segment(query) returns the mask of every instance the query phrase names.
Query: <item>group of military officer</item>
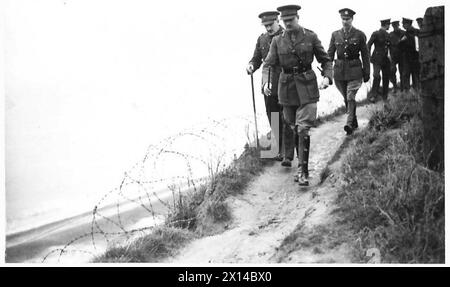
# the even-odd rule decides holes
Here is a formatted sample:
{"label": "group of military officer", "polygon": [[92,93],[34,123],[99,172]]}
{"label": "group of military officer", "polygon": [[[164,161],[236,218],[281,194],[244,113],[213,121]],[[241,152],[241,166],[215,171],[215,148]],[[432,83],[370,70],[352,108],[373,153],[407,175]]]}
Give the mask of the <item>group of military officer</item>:
{"label": "group of military officer", "polygon": [[[383,76],[383,100],[387,99],[389,78],[396,84],[394,69],[399,65],[401,78],[401,89],[409,89],[409,76],[413,74],[413,85],[417,85],[418,61],[414,38],[417,34],[417,30],[411,26],[413,20],[403,19],[404,32],[398,28],[398,21],[392,22],[394,30],[390,35],[387,31],[390,25],[390,20],[382,20],[380,30],[374,32],[367,43],[365,34],[352,25],[353,17],[356,13],[352,10],[347,8],[339,10],[343,27],[332,34],[328,51],[326,51],[315,33],[299,25],[298,5],[288,5],[277,7],[277,11],[262,12],[259,17],[267,32],[259,36],[255,47],[254,54],[247,67],[247,72],[251,74],[263,65],[262,78],[262,91],[265,101],[267,115],[271,124],[271,113],[278,113],[280,126],[281,136],[276,134],[279,150],[278,158],[282,166],[291,167],[294,156],[294,150],[297,150],[298,164],[298,171],[294,179],[302,186],[308,186],[308,168],[310,141],[309,131],[316,119],[319,96],[319,89],[325,89],[334,82],[338,90],[343,96],[348,115],[344,129],[347,135],[351,135],[358,126],[355,97],[362,83],[370,80],[370,61],[374,68],[374,78],[370,98],[375,100],[381,80],[380,71]],[[318,85],[316,75],[311,66],[314,56],[321,65],[322,82]],[[373,54],[369,56],[372,44],[375,48]],[[280,25],[278,17],[283,21],[285,28]]]}
{"label": "group of military officer", "polygon": [[[417,89],[419,84],[419,56],[418,47],[416,44],[416,38],[419,33],[419,29],[414,28],[412,25],[413,20],[407,18],[403,18],[402,23],[404,30],[400,29],[399,25],[399,21],[381,20],[381,28],[373,33],[367,44],[370,51],[372,45],[375,46],[371,61],[373,64],[374,71],[373,75],[374,79],[373,81],[370,99],[375,102],[381,80],[382,82],[382,98],[387,100],[389,81],[391,81],[394,87],[394,92],[398,89],[396,76],[397,66],[400,74],[400,90],[402,91],[411,89],[410,81],[412,77],[413,88]],[[417,18],[416,21],[421,28],[423,18]],[[390,33],[387,32],[392,23],[393,31]],[[380,78],[380,70],[382,74]]]}

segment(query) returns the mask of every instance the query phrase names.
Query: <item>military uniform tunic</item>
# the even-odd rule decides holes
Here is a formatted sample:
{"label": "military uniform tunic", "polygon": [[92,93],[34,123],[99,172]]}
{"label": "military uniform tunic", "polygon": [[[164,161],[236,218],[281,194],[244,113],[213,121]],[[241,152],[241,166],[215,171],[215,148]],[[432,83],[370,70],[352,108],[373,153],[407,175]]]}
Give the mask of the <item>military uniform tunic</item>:
{"label": "military uniform tunic", "polygon": [[[316,34],[313,31],[300,27],[288,32],[286,31],[273,39],[268,55],[265,61],[267,65],[272,66],[279,65],[282,70],[279,80],[278,91],[278,98],[281,105],[283,105],[283,116],[286,123],[298,134],[302,134],[307,133],[314,124],[317,113],[317,102],[320,98],[316,75],[311,67],[314,57],[321,63],[324,75],[332,82],[332,63]],[[285,136],[286,158],[293,159],[294,138]],[[300,163],[305,159],[300,160],[300,156],[305,156],[303,150],[298,153]]]}
{"label": "military uniform tunic", "polygon": [[[322,65],[324,76],[328,77],[332,83],[332,63],[316,34],[312,31],[301,27],[299,30],[295,30],[289,33],[285,31],[280,35],[275,37],[272,42],[268,55],[265,61],[269,66],[275,66],[279,65],[283,70],[280,75],[278,90],[278,96],[280,104],[284,106],[298,106],[310,103],[316,103],[319,99],[319,93],[316,75],[311,67],[315,55],[317,60]],[[295,39],[293,42],[290,35],[294,33]],[[296,73],[294,68],[298,68]]]}
{"label": "military uniform tunic", "polygon": [[[335,85],[344,98],[344,101],[348,111],[347,122],[347,126],[354,128],[358,127],[356,116],[356,106],[355,99],[357,92],[361,86],[363,78],[367,80],[370,76],[370,71],[369,52],[366,43],[366,37],[364,33],[354,27],[350,27],[348,31],[343,28],[332,33],[329,47],[328,54],[331,59],[334,59],[335,54],[337,54],[337,58],[334,65],[334,75]],[[360,59],[361,55],[362,62]]]}
{"label": "military uniform tunic", "polygon": [[[283,33],[284,29],[280,25],[280,29],[275,33],[271,35],[267,32],[262,34],[258,37],[253,56],[250,62],[254,67],[255,71],[260,68],[264,60],[267,56],[269,52],[271,42],[274,37]],[[281,71],[280,67],[275,65],[271,69],[271,96],[277,97],[279,75]],[[261,87],[263,88],[264,84],[268,82],[268,75],[269,67],[263,64],[263,72],[262,83]]]}
{"label": "military uniform tunic", "polygon": [[[369,52],[366,43],[367,40],[365,34],[361,31],[353,27],[346,33],[343,28],[334,32],[333,31],[328,51],[328,54],[331,59],[334,59],[335,52],[337,55],[334,66],[334,79],[345,81],[361,79],[365,76],[369,76],[370,74]],[[361,54],[362,61],[360,59],[360,53]]]}

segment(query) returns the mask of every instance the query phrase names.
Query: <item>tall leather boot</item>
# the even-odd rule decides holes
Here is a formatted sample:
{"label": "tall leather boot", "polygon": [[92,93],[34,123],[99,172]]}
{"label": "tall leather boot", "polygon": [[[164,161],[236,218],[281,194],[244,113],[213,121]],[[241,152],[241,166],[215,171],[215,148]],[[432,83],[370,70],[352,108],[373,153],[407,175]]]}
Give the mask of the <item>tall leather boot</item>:
{"label": "tall leather boot", "polygon": [[278,113],[279,117],[278,135],[276,135],[276,138],[279,150],[278,154],[275,158],[275,160],[279,161],[283,161],[284,157],[283,134],[285,126],[284,121],[282,116],[282,112],[281,111]]}
{"label": "tall leather boot", "polygon": [[354,110],[354,119],[352,123],[352,125],[353,129],[357,129],[358,128],[358,124],[356,112],[356,103],[355,101]]}
{"label": "tall leather boot", "polygon": [[292,161],[294,157],[294,146],[295,142],[294,135],[294,131],[292,127],[289,124],[285,123],[283,129],[282,133],[283,137],[284,157],[283,162],[282,160],[281,165],[287,167],[291,167],[292,165]]}
{"label": "tall leather boot", "polygon": [[298,184],[301,186],[306,186],[310,185],[308,180],[309,174],[308,165],[309,159],[310,137],[307,130],[300,131],[298,136],[299,140],[298,148],[299,154],[298,161],[299,159],[298,176]]}
{"label": "tall leather boot", "polygon": [[354,126],[354,122],[356,119],[356,102],[352,100],[353,101],[348,101],[349,113],[348,111],[347,122],[345,126],[344,127],[345,132],[346,130],[347,135],[351,135],[353,132]]}

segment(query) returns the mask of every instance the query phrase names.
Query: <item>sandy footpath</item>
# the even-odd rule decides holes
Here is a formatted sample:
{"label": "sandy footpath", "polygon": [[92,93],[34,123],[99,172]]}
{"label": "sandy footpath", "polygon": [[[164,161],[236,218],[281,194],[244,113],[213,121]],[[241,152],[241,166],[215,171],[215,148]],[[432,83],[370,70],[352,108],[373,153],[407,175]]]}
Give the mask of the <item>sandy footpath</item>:
{"label": "sandy footpath", "polygon": [[[111,235],[107,241],[102,234],[95,233],[94,237],[88,235],[92,232],[92,212],[79,216],[43,226],[35,229],[11,236],[7,240],[5,261],[8,263],[42,263],[43,259],[51,252],[63,248],[69,243],[75,240],[67,249],[66,253],[54,252],[45,259],[44,263],[69,263],[67,264],[88,262],[92,257],[103,253],[111,243]],[[155,215],[150,214],[147,210],[137,205],[131,206],[127,209],[120,212],[120,219],[124,229],[129,230],[152,226],[161,223],[167,213],[167,207],[155,199],[152,204]],[[120,228],[103,218],[97,218],[96,221],[98,225],[104,232],[108,233],[121,232]],[[100,212],[108,218],[117,221],[115,207],[111,207],[106,210]],[[165,196],[161,196],[160,199],[166,202],[172,196],[168,192]],[[117,236],[116,241],[126,240],[126,237]],[[140,235],[137,232],[134,236]]]}

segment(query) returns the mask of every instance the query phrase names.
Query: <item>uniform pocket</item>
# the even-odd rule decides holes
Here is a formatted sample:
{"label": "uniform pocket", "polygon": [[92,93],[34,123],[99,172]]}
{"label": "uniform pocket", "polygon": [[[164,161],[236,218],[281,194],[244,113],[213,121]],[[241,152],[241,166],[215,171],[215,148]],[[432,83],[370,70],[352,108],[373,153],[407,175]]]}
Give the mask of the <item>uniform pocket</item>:
{"label": "uniform pocket", "polygon": [[284,74],[286,73],[281,73],[279,77],[278,86],[278,96],[280,100],[280,102],[285,101],[287,101],[288,90],[289,82],[288,75]]}
{"label": "uniform pocket", "polygon": [[314,100],[319,98],[319,91],[318,87],[316,74],[311,70],[307,71],[307,72],[300,74],[296,76],[296,84],[297,92],[299,93],[300,97],[301,98],[305,97],[309,99],[309,100],[314,99]]}
{"label": "uniform pocket", "polygon": [[333,71],[334,75],[339,75],[343,73],[343,69],[344,63],[342,60],[335,60],[334,67],[333,66]]}
{"label": "uniform pocket", "polygon": [[318,99],[319,97],[320,96],[318,87],[316,73],[315,75],[314,71],[311,70],[306,73],[305,72],[306,87],[307,85],[308,94],[309,98],[314,99]]}

